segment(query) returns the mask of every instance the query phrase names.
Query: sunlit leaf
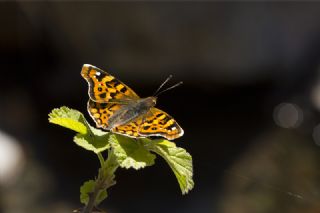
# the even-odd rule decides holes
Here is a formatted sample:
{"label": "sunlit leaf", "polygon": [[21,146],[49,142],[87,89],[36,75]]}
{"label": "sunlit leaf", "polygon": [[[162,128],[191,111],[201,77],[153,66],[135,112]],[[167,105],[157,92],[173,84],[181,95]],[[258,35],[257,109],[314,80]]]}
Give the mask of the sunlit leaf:
{"label": "sunlit leaf", "polygon": [[49,115],[49,122],[68,128],[82,134],[86,134],[87,132],[87,125],[84,118],[83,114],[76,110],[71,109],[67,107],[63,106],[64,107],[54,109]]}
{"label": "sunlit leaf", "polygon": [[115,156],[116,156],[119,163],[122,168],[131,168],[138,169],[153,165],[156,156],[144,147],[143,143],[142,143],[138,140],[123,136],[113,134],[115,135],[110,136],[110,143],[114,151]]}
{"label": "sunlit leaf", "polygon": [[151,147],[150,145],[150,150],[151,150],[163,157],[169,165],[173,171],[177,179],[183,195],[189,192],[194,186],[193,175],[193,171],[192,158],[191,156],[185,149],[177,147],[176,146],[175,144],[169,141],[165,140],[161,140],[154,143],[153,142]]}
{"label": "sunlit leaf", "polygon": [[52,110],[49,116],[49,121],[52,123],[68,128],[79,133],[74,137],[74,142],[78,145],[88,150],[92,151],[96,153],[102,152],[110,147],[108,142],[109,140],[109,133],[102,131],[91,126],[88,123],[85,119],[82,113],[76,110],[70,109],[67,107],[63,107]]}

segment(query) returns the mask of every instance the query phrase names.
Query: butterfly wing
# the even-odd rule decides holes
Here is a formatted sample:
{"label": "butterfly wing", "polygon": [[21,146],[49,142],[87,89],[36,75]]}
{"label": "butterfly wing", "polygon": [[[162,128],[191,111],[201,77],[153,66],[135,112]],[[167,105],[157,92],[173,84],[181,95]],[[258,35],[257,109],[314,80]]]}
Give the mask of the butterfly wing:
{"label": "butterfly wing", "polygon": [[104,71],[92,65],[84,64],[81,73],[84,79],[88,82],[89,88],[89,95],[90,99],[96,102],[103,103],[124,103],[133,99],[139,99],[139,97],[133,90],[123,83],[111,75]]}
{"label": "butterfly wing", "polygon": [[124,135],[135,138],[137,138],[142,137],[139,134],[139,128],[142,123],[142,118],[139,117],[139,118],[134,121],[131,122],[124,125],[118,126],[114,128],[111,130],[112,132]]}
{"label": "butterfly wing", "polygon": [[143,123],[140,125],[139,134],[141,136],[147,137],[150,136],[159,136],[164,137],[169,140],[172,140],[182,136],[184,133],[183,129],[182,129],[176,121],[169,115],[163,111],[157,108],[153,107],[144,119]]}
{"label": "butterfly wing", "polygon": [[124,105],[113,103],[101,103],[95,102],[90,99],[89,99],[87,107],[89,113],[92,118],[95,122],[97,127],[105,129],[108,129],[109,124],[108,121],[111,116],[123,106]]}
{"label": "butterfly wing", "polygon": [[146,115],[140,117],[134,121],[124,125],[116,127],[111,131],[133,137],[140,137],[159,136],[163,137],[169,140],[172,140],[182,136],[184,133],[183,129],[179,125],[172,117],[163,111],[157,108],[153,107]]}

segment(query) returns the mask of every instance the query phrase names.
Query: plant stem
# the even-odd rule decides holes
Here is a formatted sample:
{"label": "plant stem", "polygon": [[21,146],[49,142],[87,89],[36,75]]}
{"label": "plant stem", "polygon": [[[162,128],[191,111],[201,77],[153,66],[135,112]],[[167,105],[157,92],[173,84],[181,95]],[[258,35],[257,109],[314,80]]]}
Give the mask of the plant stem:
{"label": "plant stem", "polygon": [[96,204],[96,201],[97,197],[102,190],[106,190],[117,182],[114,181],[115,176],[114,174],[119,165],[117,161],[113,152],[113,149],[109,149],[111,150],[108,150],[108,157],[106,161],[104,161],[104,159],[100,152],[99,154],[98,152],[98,157],[101,165],[96,182],[94,189],[92,193],[90,193],[89,198],[88,204],[84,207],[82,213],[92,213],[92,211]]}
{"label": "plant stem", "polygon": [[101,153],[97,153],[98,158],[100,162],[101,168],[105,167],[104,166],[104,162],[105,164],[104,159]]}

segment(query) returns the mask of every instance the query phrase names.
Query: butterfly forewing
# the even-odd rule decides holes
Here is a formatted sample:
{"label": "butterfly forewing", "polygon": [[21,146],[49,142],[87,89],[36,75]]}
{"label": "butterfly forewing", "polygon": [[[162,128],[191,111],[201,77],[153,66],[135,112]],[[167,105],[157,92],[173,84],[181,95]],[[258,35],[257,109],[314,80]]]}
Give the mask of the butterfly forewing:
{"label": "butterfly forewing", "polygon": [[82,69],[81,74],[87,81],[89,85],[89,95],[90,99],[96,102],[103,103],[111,102],[118,103],[125,103],[133,99],[138,99],[139,97],[133,90],[123,83],[111,75],[104,71],[94,66],[88,64],[84,64]]}

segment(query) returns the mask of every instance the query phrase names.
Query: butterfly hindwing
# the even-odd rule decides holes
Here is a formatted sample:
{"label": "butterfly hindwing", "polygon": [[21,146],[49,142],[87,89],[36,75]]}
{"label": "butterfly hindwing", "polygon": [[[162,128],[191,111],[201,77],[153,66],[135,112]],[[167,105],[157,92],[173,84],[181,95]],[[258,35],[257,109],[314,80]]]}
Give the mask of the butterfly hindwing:
{"label": "butterfly hindwing", "polygon": [[183,135],[183,130],[175,120],[171,116],[157,108],[153,107],[147,114],[138,118],[134,121],[127,124],[116,127],[111,131],[113,132],[125,135],[132,137],[140,137],[159,136],[163,137],[169,140],[172,140],[179,137]]}
{"label": "butterfly hindwing", "polygon": [[151,108],[149,113],[147,114],[143,120],[143,122],[140,126],[139,133],[140,136],[148,137],[149,136],[160,136],[164,137],[169,140],[172,140],[181,136],[185,133],[184,132],[183,130],[175,120],[169,115],[163,111],[157,108],[153,107],[154,108]]}
{"label": "butterfly hindwing", "polygon": [[134,121],[127,124],[115,127],[112,131],[113,132],[124,135],[131,137],[137,138],[142,137],[139,134],[139,128],[142,122],[142,119],[139,118]]}
{"label": "butterfly hindwing", "polygon": [[108,129],[109,124],[108,123],[109,118],[117,111],[122,107],[122,105],[113,103],[99,103],[95,102],[90,99],[89,99],[87,107],[90,115],[93,119],[98,127],[105,129]]}
{"label": "butterfly hindwing", "polygon": [[88,64],[84,64],[82,70],[81,75],[85,78],[89,85],[89,95],[90,99],[96,102],[103,103],[111,102],[118,103],[125,102],[134,99],[138,99],[139,97],[133,90],[123,83],[111,75],[104,71],[94,66]]}

